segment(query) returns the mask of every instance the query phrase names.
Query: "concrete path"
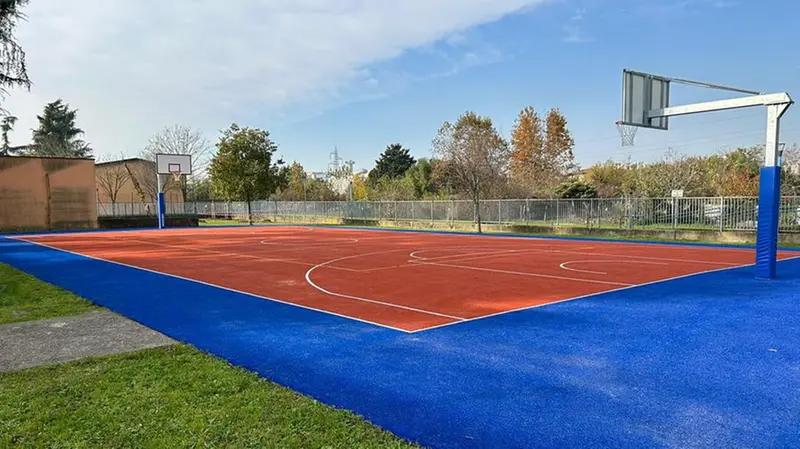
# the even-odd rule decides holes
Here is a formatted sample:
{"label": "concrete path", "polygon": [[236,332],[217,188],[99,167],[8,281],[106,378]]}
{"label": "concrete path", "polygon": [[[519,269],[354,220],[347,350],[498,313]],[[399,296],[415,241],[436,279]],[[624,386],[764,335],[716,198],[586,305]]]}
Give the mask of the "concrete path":
{"label": "concrete path", "polygon": [[46,364],[66,362],[92,356],[108,355],[173,344],[175,341],[159,333],[112,312],[101,310],[74,316],[0,325],[0,372],[17,370]]}

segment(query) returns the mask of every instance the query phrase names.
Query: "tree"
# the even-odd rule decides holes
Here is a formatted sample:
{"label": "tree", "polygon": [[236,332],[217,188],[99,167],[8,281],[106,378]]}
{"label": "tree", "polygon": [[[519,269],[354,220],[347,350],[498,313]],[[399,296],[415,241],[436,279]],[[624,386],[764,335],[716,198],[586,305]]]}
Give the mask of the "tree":
{"label": "tree", "polygon": [[148,143],[142,153],[142,157],[148,160],[155,161],[157,154],[190,155],[192,160],[192,169],[193,173],[203,174],[206,171],[210,157],[212,153],[210,144],[200,131],[187,126],[177,125],[163,128],[149,139]]}
{"label": "tree", "polygon": [[676,189],[683,190],[687,196],[702,194],[702,190],[706,187],[705,178],[706,169],[704,159],[696,157],[688,157],[676,153],[670,150],[661,161],[641,166],[636,172],[637,177],[636,182],[638,193],[648,197],[665,197],[670,196],[671,191]]}
{"label": "tree", "polygon": [[308,198],[306,186],[307,182],[307,176],[304,167],[299,163],[295,161],[290,166],[282,168],[282,175],[286,180],[286,185],[278,195],[278,199],[286,201],[298,201],[307,200]]}
{"label": "tree", "polygon": [[759,171],[763,160],[763,145],[746,148],[738,148],[727,153],[709,156],[705,160],[705,181],[707,192],[696,192],[700,194],[705,194],[717,196],[758,196]]}
{"label": "tree", "polygon": [[[162,154],[191,155],[192,171],[195,176],[204,176],[207,169],[209,158],[211,154],[211,145],[201,132],[186,126],[178,125],[163,128],[149,139],[148,144],[142,152],[141,157],[156,163],[156,154]],[[179,186],[185,199],[187,196],[187,177],[183,174]],[[157,179],[156,172],[156,166],[152,164],[152,172],[147,175],[150,179]],[[164,177],[164,191],[169,183],[175,182],[172,177]]]}
{"label": "tree", "polygon": [[0,156],[5,156],[13,154],[16,150],[10,146],[9,133],[12,131],[17,120],[17,117],[9,115],[5,115],[0,122],[0,130],[2,133],[2,148],[0,148]]}
{"label": "tree", "polygon": [[272,161],[278,146],[271,140],[268,131],[253,128],[241,127],[234,123],[228,129],[224,130],[216,146],[218,150],[208,166],[215,192],[227,200],[243,200],[247,202],[248,210],[248,222],[252,225],[251,200],[267,199],[287,182],[281,174],[282,160]]}
{"label": "tree", "polygon": [[311,201],[334,201],[339,199],[339,195],[333,191],[330,184],[320,179],[308,179],[305,186],[307,199]]}
{"label": "tree", "polygon": [[[29,0],[1,0],[0,5],[0,99],[4,99],[9,88],[20,87],[30,89],[31,82],[28,76],[26,62],[26,55],[23,49],[16,41],[13,33],[18,22],[24,18],[22,8],[27,4]],[[5,111],[0,109],[4,113]]]}
{"label": "tree", "polygon": [[570,132],[567,127],[567,121],[565,117],[558,108],[549,110],[545,120],[546,124],[546,132],[544,146],[544,151],[547,164],[546,169],[550,170],[555,177],[564,179],[563,178],[571,174],[576,168],[574,160],[574,140]]}
{"label": "tree", "polygon": [[[113,157],[107,157],[101,158],[101,163],[95,169],[97,187],[101,191],[108,197],[114,207],[117,202],[117,198],[120,191],[130,180],[130,175],[123,162],[120,161],[124,159],[124,154],[120,154],[119,160],[115,161]],[[108,162],[104,164],[102,162]]]}
{"label": "tree", "polygon": [[432,144],[433,151],[440,156],[447,165],[447,172],[454,177],[450,180],[456,188],[466,192],[473,202],[478,231],[482,233],[480,207],[480,199],[493,191],[503,182],[509,157],[508,144],[498,133],[489,117],[482,117],[473,112],[466,112],[453,124],[446,122],[440,128]]}
{"label": "tree", "polygon": [[587,171],[585,175],[586,181],[595,187],[597,196],[602,198],[617,197],[623,195],[632,195],[635,190],[635,166],[629,163],[622,164],[610,160],[605,162],[592,165]]}
{"label": "tree", "polygon": [[414,189],[414,198],[419,199],[435,193],[433,182],[433,164],[429,159],[423,158],[418,160],[415,164],[406,171],[406,175]]}
{"label": "tree", "polygon": [[526,106],[519,114],[512,129],[511,140],[511,150],[510,173],[513,180],[521,184],[532,185],[535,181],[535,176],[543,171],[546,164],[543,153],[544,145],[544,131],[541,119],[532,106]]}
{"label": "tree", "polygon": [[209,177],[205,176],[200,177],[194,176],[187,184],[187,192],[185,197],[187,201],[208,201],[213,199],[211,181]]}
{"label": "tree", "polygon": [[782,194],[789,196],[796,196],[800,195],[800,147],[797,143],[784,148],[782,159]]}
{"label": "tree", "polygon": [[535,195],[549,195],[555,186],[562,182],[575,171],[575,167],[573,151],[574,141],[567,127],[567,120],[557,108],[549,110],[544,120],[544,124],[533,107],[528,106],[519,113],[512,130],[510,172],[513,181],[524,186]]}
{"label": "tree", "polygon": [[88,144],[80,138],[85,132],[81,129],[76,127],[75,123],[77,110],[71,110],[68,105],[60,99],[45,105],[43,115],[37,116],[39,127],[33,130],[33,142],[28,151],[31,156],[53,156],[82,158],[91,156],[92,151]]}
{"label": "tree", "polygon": [[590,184],[585,183],[581,181],[570,181],[562,184],[556,188],[555,193],[557,197],[567,199],[594,198],[598,195],[597,194],[595,187]]}
{"label": "tree", "polygon": [[364,200],[368,200],[370,196],[369,186],[366,179],[361,173],[353,175],[352,185],[353,199],[357,201]]}
{"label": "tree", "polygon": [[377,200],[390,201],[411,200],[415,199],[415,191],[412,179],[408,176],[397,178],[384,177],[380,179],[372,190],[372,197]]}
{"label": "tree", "polygon": [[403,148],[401,144],[398,143],[387,146],[385,150],[376,161],[376,165],[374,169],[369,172],[369,180],[373,183],[384,177],[393,178],[398,178],[404,176],[406,172],[415,162],[414,158],[410,155],[408,149]]}

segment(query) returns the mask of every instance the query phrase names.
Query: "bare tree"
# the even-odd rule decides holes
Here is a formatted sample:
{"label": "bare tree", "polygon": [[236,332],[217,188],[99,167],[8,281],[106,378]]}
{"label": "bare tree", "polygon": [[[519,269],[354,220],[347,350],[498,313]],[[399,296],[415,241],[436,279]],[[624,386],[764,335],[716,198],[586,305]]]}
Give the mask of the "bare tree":
{"label": "bare tree", "polygon": [[[150,164],[127,164],[127,169],[131,177],[135,182],[138,187],[135,187],[143,202],[155,202],[157,197],[158,187],[158,179],[155,163]],[[172,181],[172,177],[167,177],[169,183]]]}
{"label": "bare tree", "polygon": [[448,180],[454,187],[467,193],[473,202],[478,232],[482,232],[480,205],[481,199],[504,185],[509,153],[508,144],[498,133],[489,117],[482,117],[472,112],[466,112],[458,118],[455,124],[444,122],[432,144],[433,152],[439,155],[448,167],[448,172],[452,179]]}
{"label": "bare tree", "polygon": [[179,125],[172,125],[174,126],[164,128],[150,138],[142,154],[143,158],[154,162],[158,153],[166,154],[189,155],[192,157],[192,171],[196,173],[203,173],[205,172],[212,154],[212,147],[206,138],[204,138],[201,132],[190,127]]}
{"label": "bare tree", "polygon": [[[120,154],[119,160],[114,161],[114,157],[105,157],[101,158],[101,165],[95,169],[96,177],[96,183],[99,190],[107,196],[112,204],[112,208],[116,208],[117,198],[119,193],[122,189],[130,180],[130,175],[124,163],[124,154]],[[109,162],[117,162],[115,163],[107,163]],[[108,162],[105,164],[102,162]]]}
{"label": "bare tree", "polygon": [[[212,146],[200,131],[187,126],[179,125],[175,125],[164,128],[150,138],[147,145],[142,153],[142,158],[155,162],[157,153],[165,154],[186,155],[191,156],[193,176],[201,178],[205,175],[212,153]],[[185,199],[187,195],[187,177],[183,175],[179,186]],[[162,189],[167,190],[170,184],[176,182],[170,177],[166,177]],[[155,165],[152,172],[146,175],[146,179],[156,179]],[[154,192],[158,190],[158,185],[154,183]]]}
{"label": "bare tree", "polygon": [[795,144],[785,146],[782,153],[782,165],[792,167],[800,164],[800,145],[793,143]]}

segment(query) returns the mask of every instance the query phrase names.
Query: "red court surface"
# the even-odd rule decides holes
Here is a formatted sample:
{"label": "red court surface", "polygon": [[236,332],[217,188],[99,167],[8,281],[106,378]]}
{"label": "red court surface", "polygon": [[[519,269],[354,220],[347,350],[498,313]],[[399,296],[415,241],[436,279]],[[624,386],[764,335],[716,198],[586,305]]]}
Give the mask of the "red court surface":
{"label": "red court surface", "polygon": [[[513,311],[699,273],[753,264],[755,251],[749,249],[483,236],[325,228],[268,226],[134,231],[26,236],[19,239],[74,253],[162,273],[409,332],[424,330]],[[781,253],[779,259],[797,257],[796,253]]]}

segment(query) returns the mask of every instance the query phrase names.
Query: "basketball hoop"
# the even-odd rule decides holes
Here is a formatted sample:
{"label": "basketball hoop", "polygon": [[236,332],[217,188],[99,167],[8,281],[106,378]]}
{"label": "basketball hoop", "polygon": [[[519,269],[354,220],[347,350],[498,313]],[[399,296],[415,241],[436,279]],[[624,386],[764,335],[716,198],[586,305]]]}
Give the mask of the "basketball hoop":
{"label": "basketball hoop", "polygon": [[634,141],[635,137],[638,127],[630,125],[620,121],[618,121],[614,124],[616,124],[618,130],[621,138],[621,146],[626,147],[634,146]]}
{"label": "basketball hoop", "polygon": [[169,171],[172,176],[175,183],[179,183],[181,178],[182,173],[180,164],[169,164]]}

